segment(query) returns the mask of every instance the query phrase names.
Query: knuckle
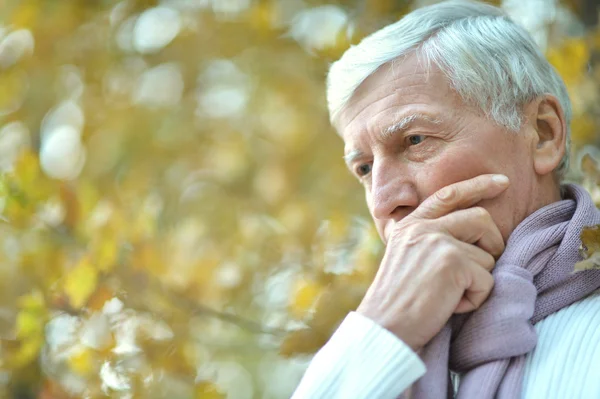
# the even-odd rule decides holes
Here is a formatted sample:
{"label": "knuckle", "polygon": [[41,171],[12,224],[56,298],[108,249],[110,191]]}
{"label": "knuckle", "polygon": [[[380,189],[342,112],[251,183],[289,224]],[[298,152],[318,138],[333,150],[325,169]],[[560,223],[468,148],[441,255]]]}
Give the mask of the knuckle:
{"label": "knuckle", "polygon": [[470,277],[466,271],[462,268],[452,268],[447,271],[450,273],[447,278],[448,281],[452,281],[457,288],[463,289],[469,286]]}
{"label": "knuckle", "polygon": [[438,244],[438,247],[442,254],[441,259],[442,260],[439,264],[442,269],[455,268],[456,265],[460,263],[460,259],[464,256],[461,252],[456,246],[444,241]]}
{"label": "knuckle", "polygon": [[[434,232],[427,234],[427,235],[426,239],[428,244],[434,246],[440,246],[445,247],[446,242],[447,238],[446,235],[440,232]],[[445,248],[440,248],[443,249]]]}
{"label": "knuckle", "polygon": [[491,273],[491,272],[495,266],[495,260],[493,256],[488,254],[487,254],[480,260],[476,261],[479,267],[480,267],[489,273]]}
{"label": "knuckle", "polygon": [[503,253],[506,247],[505,248],[505,244],[501,236],[500,237],[498,240],[498,248],[495,254],[493,255],[496,257],[500,257]]}
{"label": "knuckle", "polygon": [[476,217],[483,219],[491,219],[491,216],[488,211],[484,208],[480,206],[477,206],[472,208],[472,211]]}
{"label": "knuckle", "polygon": [[454,266],[456,264],[449,259],[445,259],[445,261],[439,263],[439,271],[442,275],[447,276],[454,276],[457,274],[459,274]]}
{"label": "knuckle", "polygon": [[472,310],[476,310],[478,309],[482,306],[485,301],[486,297],[480,296],[473,301],[474,309]]}
{"label": "knuckle", "polygon": [[464,254],[462,250],[458,247],[456,243],[446,238],[448,236],[444,236],[445,239],[443,245],[443,249],[447,255],[451,257],[455,257],[464,256]]}
{"label": "knuckle", "polygon": [[457,195],[456,189],[452,186],[448,186],[441,189],[435,193],[435,198],[440,202],[445,203],[449,203],[453,201],[456,197]]}
{"label": "knuckle", "polygon": [[495,265],[495,260],[494,256],[488,253],[486,253],[485,256],[485,261],[484,266],[489,270],[491,270]]}
{"label": "knuckle", "polygon": [[488,287],[490,290],[493,286],[495,281],[494,279],[494,276],[490,273],[487,275],[489,276],[488,281],[489,286]]}
{"label": "knuckle", "polygon": [[484,284],[485,286],[485,290],[488,294],[493,288],[494,284],[494,279],[492,275],[491,274],[487,274],[488,277],[486,278]]}

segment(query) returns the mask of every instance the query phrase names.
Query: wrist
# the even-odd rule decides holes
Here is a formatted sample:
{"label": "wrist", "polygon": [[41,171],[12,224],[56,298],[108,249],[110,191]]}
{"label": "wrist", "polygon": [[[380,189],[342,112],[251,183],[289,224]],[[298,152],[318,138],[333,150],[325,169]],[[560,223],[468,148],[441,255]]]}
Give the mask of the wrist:
{"label": "wrist", "polygon": [[411,348],[415,352],[421,351],[422,347],[414,337],[410,334],[411,328],[407,328],[397,321],[400,315],[396,315],[393,320],[366,306],[361,303],[361,304],[355,312],[369,319],[383,328],[389,331],[405,344]]}

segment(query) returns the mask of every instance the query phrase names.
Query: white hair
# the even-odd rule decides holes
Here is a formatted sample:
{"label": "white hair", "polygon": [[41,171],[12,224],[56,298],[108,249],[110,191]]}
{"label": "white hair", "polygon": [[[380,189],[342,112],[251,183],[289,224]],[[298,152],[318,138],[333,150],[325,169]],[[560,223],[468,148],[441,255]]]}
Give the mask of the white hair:
{"label": "white hair", "polygon": [[522,123],[522,109],[524,105],[542,95],[551,94],[557,98],[564,112],[567,128],[566,152],[555,172],[559,177],[563,177],[569,166],[571,104],[564,82],[524,28],[512,21],[501,9],[487,4],[464,0],[452,0],[417,9],[396,22],[381,29],[363,39],[359,44],[348,49],[339,60],[331,65],[327,78],[327,99],[331,120],[334,121],[360,84],[383,65],[414,53],[424,58],[428,67],[433,63],[447,76],[451,85],[466,103],[477,107],[492,121],[513,131],[519,131]]}

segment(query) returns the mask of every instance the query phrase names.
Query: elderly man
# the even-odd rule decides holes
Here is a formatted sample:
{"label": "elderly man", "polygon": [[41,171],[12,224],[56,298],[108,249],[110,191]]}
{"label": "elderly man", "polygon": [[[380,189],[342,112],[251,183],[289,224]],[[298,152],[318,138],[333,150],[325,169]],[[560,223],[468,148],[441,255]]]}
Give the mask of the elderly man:
{"label": "elderly man", "polygon": [[564,83],[526,32],[493,6],[468,1],[453,1],[422,8],[364,39],[332,65],[328,78],[328,103],[333,124],[344,140],[347,166],[364,187],[367,204],[386,249],[375,279],[356,312],[351,312],[311,363],[293,398],[396,398],[400,396],[420,398],[600,398],[600,297],[593,294],[600,286],[600,271],[572,272],[578,260],[582,227],[600,224],[600,214],[587,192],[578,186],[560,183],[568,164],[571,107]]}

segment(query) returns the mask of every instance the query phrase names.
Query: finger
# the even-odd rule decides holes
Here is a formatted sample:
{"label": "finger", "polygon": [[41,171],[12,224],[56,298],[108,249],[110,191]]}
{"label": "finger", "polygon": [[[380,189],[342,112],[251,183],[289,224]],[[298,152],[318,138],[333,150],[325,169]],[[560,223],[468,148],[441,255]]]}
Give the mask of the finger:
{"label": "finger", "polygon": [[464,255],[464,257],[467,261],[475,264],[487,271],[491,272],[495,266],[496,260],[490,253],[472,244],[468,244],[460,241],[458,241],[454,244],[459,247]]}
{"label": "finger", "polygon": [[487,210],[481,207],[474,207],[456,211],[428,223],[434,223],[445,229],[448,234],[465,243],[474,244],[495,257],[499,257],[504,250],[505,244],[501,233],[498,227]]}
{"label": "finger", "polygon": [[463,209],[472,206],[485,199],[495,198],[509,186],[508,178],[503,175],[497,175],[487,174],[478,176],[474,178],[452,184],[441,189],[426,199],[410,216],[414,218],[429,219],[433,219],[438,218],[458,209]]}
{"label": "finger", "polygon": [[494,280],[491,274],[474,262],[466,262],[464,266],[469,274],[471,284],[466,289],[454,312],[455,313],[465,313],[473,311],[479,308],[489,296],[494,284]]}

